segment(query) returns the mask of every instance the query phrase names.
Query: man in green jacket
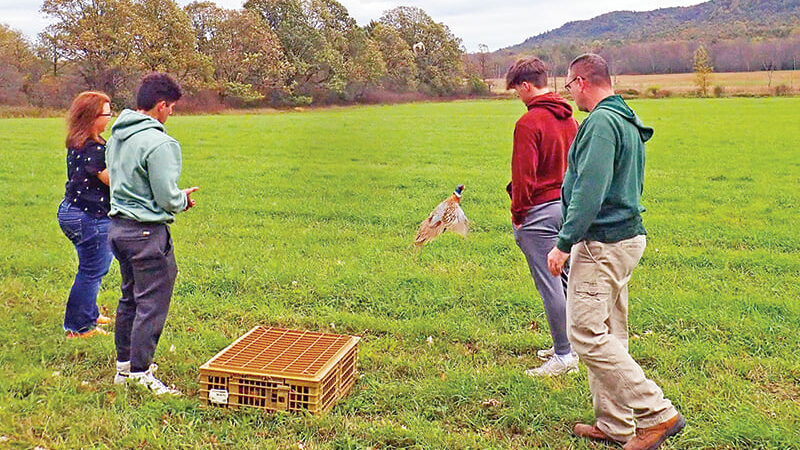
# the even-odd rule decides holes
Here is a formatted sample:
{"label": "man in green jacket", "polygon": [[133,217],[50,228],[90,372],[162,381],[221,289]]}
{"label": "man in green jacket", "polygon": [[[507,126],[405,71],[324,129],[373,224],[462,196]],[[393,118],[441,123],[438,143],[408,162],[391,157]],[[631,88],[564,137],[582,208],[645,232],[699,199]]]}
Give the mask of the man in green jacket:
{"label": "man in green jacket", "polygon": [[168,387],[155,377],[151,369],[151,364],[167,315],[177,273],[177,268],[168,224],[173,223],[175,215],[194,206],[195,202],[190,195],[199,188],[179,189],[177,184],[181,169],[181,149],[177,141],[166,134],[164,125],[182,94],[180,86],[167,74],[154,73],[144,78],[137,94],[137,111],[124,110],[112,128],[112,134],[107,144],[106,159],[109,172],[111,200],[109,238],[113,252],[120,264],[122,294],[117,311],[115,334],[117,354],[117,371],[114,382],[118,385],[130,380],[146,386],[156,394],[180,394],[177,390]]}
{"label": "man in green jacket", "polygon": [[562,189],[562,205],[564,220],[557,243],[548,256],[548,266],[553,276],[559,276],[565,261],[571,260],[567,296],[567,324],[570,343],[587,367],[596,418],[595,425],[577,424],[573,430],[577,436],[624,443],[624,450],[656,449],[669,437],[679,432],[686,425],[683,418],[654,382],[646,378],[644,372],[628,353],[628,282],[644,251],[646,242],[641,214],[644,210],[640,203],[643,187],[646,142],[653,136],[653,130],[645,126],[620,96],[614,94],[607,64],[599,55],[584,54],[570,64],[566,86],[580,110],[590,113],[580,127],[568,155],[568,166]]}

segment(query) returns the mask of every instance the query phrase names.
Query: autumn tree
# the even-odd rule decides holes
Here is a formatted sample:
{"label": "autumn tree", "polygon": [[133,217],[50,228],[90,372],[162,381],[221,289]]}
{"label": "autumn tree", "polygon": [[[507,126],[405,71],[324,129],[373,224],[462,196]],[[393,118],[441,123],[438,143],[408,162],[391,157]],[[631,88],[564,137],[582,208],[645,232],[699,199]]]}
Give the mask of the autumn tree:
{"label": "autumn tree", "polygon": [[695,83],[698,88],[698,92],[702,97],[706,97],[711,83],[711,75],[713,72],[713,68],[710,57],[704,46],[700,45],[694,53],[694,63]]}
{"label": "autumn tree", "polygon": [[[310,80],[315,83],[314,89],[317,85],[338,95],[344,95],[348,84],[348,73],[346,60],[349,34],[357,26],[355,21],[341,4],[333,0],[307,0],[302,3],[304,13],[308,26],[316,32],[320,38],[318,57],[315,76]],[[323,93],[318,91],[317,96]]]}
{"label": "autumn tree", "polygon": [[284,56],[278,38],[269,28],[265,27],[258,16],[250,10],[228,10],[220,8],[209,2],[196,2],[187,6],[186,10],[195,29],[195,40],[198,51],[208,57],[214,69],[215,87],[221,98],[235,97],[247,102],[261,100],[273,91],[282,89],[284,79],[290,67]]}
{"label": "autumn tree", "polygon": [[[7,92],[24,92],[30,102],[63,107],[77,90],[94,89],[106,91],[114,100],[116,107],[129,106],[140,77],[150,71],[170,71],[191,93],[195,88],[212,89],[224,100],[234,98],[247,102],[269,101],[274,104],[295,104],[355,101],[372,89],[415,90],[438,95],[455,94],[465,86],[465,59],[461,43],[444,24],[435,22],[422,9],[400,7],[386,13],[382,18],[366,27],[360,27],[338,0],[247,0],[241,10],[226,10],[209,0],[198,0],[182,9],[174,0],[43,0],[41,10],[52,23],[39,35],[35,55],[35,71],[24,72],[9,62],[0,69],[0,82]],[[487,62],[480,71],[485,78],[490,70]]]}
{"label": "autumn tree", "polygon": [[415,90],[418,86],[417,77],[418,73],[414,55],[411,48],[396,28],[379,22],[372,22],[368,28],[371,37],[377,44],[386,68],[386,72],[381,82],[382,86],[393,91],[403,92]]}
{"label": "autumn tree", "polygon": [[196,51],[194,28],[187,14],[172,0],[45,0],[41,11],[55,21],[39,36],[45,53],[52,57],[53,74],[58,74],[58,62],[70,63],[83,79],[84,88],[99,89],[109,93],[118,106],[128,104],[131,100],[137,83],[142,74],[151,71],[167,71],[174,74],[182,84],[190,88],[201,86],[211,80],[212,69],[208,59]]}
{"label": "autumn tree", "polygon": [[22,33],[0,23],[0,104],[10,104],[17,105],[26,103],[26,94],[32,88],[32,83],[36,81],[33,76],[33,68],[37,61],[36,57],[29,42],[25,38]]}
{"label": "autumn tree", "polygon": [[347,99],[362,86],[377,82],[385,71],[379,48],[364,31],[359,28],[344,6],[334,0],[247,0],[245,8],[256,12],[278,37],[292,69],[285,86],[296,94],[323,99],[331,94],[342,99]]}
{"label": "autumn tree", "polygon": [[186,6],[184,9],[189,17],[195,34],[195,43],[197,51],[204,54],[208,54],[210,49],[210,42],[225,10],[219,7],[213,1],[194,1]]}
{"label": "autumn tree", "polygon": [[462,58],[463,52],[460,39],[454,36],[447,26],[436,22],[422,9],[415,7],[398,7],[386,12],[381,18],[380,22],[396,29],[405,41],[409,48],[414,48],[414,44],[421,43],[420,50],[414,53],[420,83],[430,92],[439,95],[446,95],[455,93],[462,83],[464,76],[464,68]]}
{"label": "autumn tree", "polygon": [[326,60],[330,77],[327,81],[327,85],[336,94],[349,101],[360,95],[366,88],[379,85],[380,80],[386,73],[386,66],[378,44],[370,36],[366,30],[359,27],[343,5],[335,0],[311,0],[306,3],[306,13],[312,26],[320,32],[332,53]]}
{"label": "autumn tree", "polygon": [[341,50],[344,56],[344,65],[347,81],[344,99],[349,101],[357,99],[368,89],[380,86],[382,81],[388,73],[386,64],[379,43],[371,38],[366,29],[355,27],[347,31],[345,45]]}
{"label": "autumn tree", "polygon": [[135,11],[133,33],[133,46],[137,61],[136,62],[145,72],[160,71],[171,72],[185,87],[194,88],[200,87],[211,81],[213,69],[208,57],[196,51],[196,34],[188,14],[173,0],[133,0]]}
{"label": "autumn tree", "polygon": [[136,70],[139,67],[134,49],[134,42],[136,18],[133,0],[44,0],[41,11],[55,21],[45,29],[40,38],[57,49],[53,51],[66,61],[75,63],[76,69],[83,79],[86,87],[103,90],[114,96]]}
{"label": "autumn tree", "polygon": [[57,31],[53,30],[45,30],[39,34],[37,52],[40,59],[48,65],[48,71],[53,77],[57,77],[62,66],[67,62],[67,58],[66,53],[61,44],[63,40],[63,36]]}
{"label": "autumn tree", "polygon": [[490,54],[489,47],[485,44],[479,44],[478,49],[477,58],[477,66],[478,72],[481,78],[485,80],[490,78],[490,68],[489,64],[490,58]]}
{"label": "autumn tree", "polygon": [[284,84],[287,89],[294,94],[300,93],[305,94],[311,93],[315,84],[324,83],[331,80],[330,67],[336,65],[334,52],[318,29],[312,26],[304,10],[304,4],[299,0],[249,0],[244,3],[245,8],[258,14],[266,25],[274,32],[280,41],[283,50],[292,70],[288,73]]}

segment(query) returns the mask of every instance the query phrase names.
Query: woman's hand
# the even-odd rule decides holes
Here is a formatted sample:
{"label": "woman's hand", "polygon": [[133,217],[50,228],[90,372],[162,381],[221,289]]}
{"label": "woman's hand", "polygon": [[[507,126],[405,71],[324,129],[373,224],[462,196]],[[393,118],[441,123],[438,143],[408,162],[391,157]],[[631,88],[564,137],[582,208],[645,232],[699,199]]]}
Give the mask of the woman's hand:
{"label": "woman's hand", "polygon": [[109,176],[108,169],[104,169],[104,170],[98,173],[97,172],[97,177],[100,181],[106,185],[110,185],[110,181]]}

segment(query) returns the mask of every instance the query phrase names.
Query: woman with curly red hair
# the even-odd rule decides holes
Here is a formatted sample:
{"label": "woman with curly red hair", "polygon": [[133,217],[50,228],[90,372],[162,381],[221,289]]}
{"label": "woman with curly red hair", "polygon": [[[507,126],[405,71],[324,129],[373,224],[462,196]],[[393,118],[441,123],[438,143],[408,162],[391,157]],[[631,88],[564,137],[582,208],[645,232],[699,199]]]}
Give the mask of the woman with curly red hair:
{"label": "woman with curly red hair", "polygon": [[61,229],[75,247],[78,255],[79,265],[68,299],[63,326],[68,338],[109,334],[97,326],[109,323],[110,319],[100,314],[96,301],[103,276],[108,272],[113,257],[108,241],[108,228],[110,221],[107,215],[110,209],[108,172],[105,162],[105,140],[101,137],[112,116],[110,99],[105,93],[89,91],[78,95],[73,102],[68,114],[68,132],[66,140],[67,153],[66,158],[68,180],[65,189],[65,196],[58,209],[58,218]]}

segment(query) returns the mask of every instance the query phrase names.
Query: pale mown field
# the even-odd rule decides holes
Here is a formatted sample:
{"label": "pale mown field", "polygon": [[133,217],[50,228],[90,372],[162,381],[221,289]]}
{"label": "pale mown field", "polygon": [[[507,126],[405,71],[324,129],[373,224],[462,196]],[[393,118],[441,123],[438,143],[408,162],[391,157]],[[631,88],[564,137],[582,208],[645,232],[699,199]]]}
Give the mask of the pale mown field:
{"label": "pale mown field", "polygon": [[[721,86],[723,95],[774,95],[776,86],[784,86],[787,90],[784,95],[795,95],[800,93],[800,71],[775,71],[771,73],[764,71],[756,72],[714,73],[710,76],[711,80],[709,95],[713,95],[713,87]],[[619,75],[614,77],[615,90],[625,90],[634,89],[644,95],[648,89],[656,87],[661,90],[668,90],[677,95],[684,95],[696,92],[695,74],[691,73],[684,74],[646,75]],[[496,93],[505,93],[505,80],[501,79],[491,80],[492,91]],[[567,80],[562,76],[557,78],[556,85],[560,92]]]}

